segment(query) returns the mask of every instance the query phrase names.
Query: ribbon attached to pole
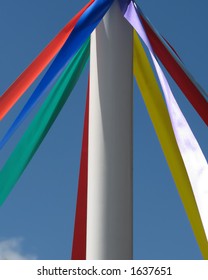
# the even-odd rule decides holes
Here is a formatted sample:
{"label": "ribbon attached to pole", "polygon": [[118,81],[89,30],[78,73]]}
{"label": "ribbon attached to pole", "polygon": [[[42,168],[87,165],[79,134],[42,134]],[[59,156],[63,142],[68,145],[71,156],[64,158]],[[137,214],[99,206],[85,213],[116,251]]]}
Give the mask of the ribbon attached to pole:
{"label": "ribbon attached to pole", "polygon": [[19,178],[27,166],[51,127],[61,110],[68,98],[76,83],[80,76],[89,57],[89,39],[75,56],[71,62],[67,67],[62,75],[50,93],[48,97],[43,104],[37,114],[12,153],[0,172],[0,206],[4,202],[8,195]]}
{"label": "ribbon attached to pole", "polygon": [[192,226],[195,235],[204,259],[208,259],[208,244],[200,216],[192,190],[192,189],[180,152],[173,131],[171,122],[158,85],[153,72],[146,56],[145,52],[137,35],[134,33],[134,74],[139,87],[147,109],[157,135],[171,172],[179,193],[188,217]]}
{"label": "ribbon attached to pole", "polygon": [[0,98],[0,121],[4,117],[13,106],[30,86],[50,62],[62,47],[79,19],[86,10],[95,0],[91,0],[60,32],[57,35],[46,47],[34,60],[24,71],[17,79],[4,93]]}
{"label": "ribbon attached to pole", "polygon": [[157,56],[161,61],[167,70],[175,81],[186,97],[206,124],[208,126],[208,95],[201,87],[193,78],[190,73],[186,70],[182,62],[175,53],[171,53],[165,45],[162,39],[159,35],[154,29],[145,17],[139,8],[137,7],[140,18],[152,47],[152,48]]}
{"label": "ribbon attached to pole", "polygon": [[89,37],[91,33],[98,24],[110,7],[113,1],[113,0],[104,1],[100,0],[95,0],[85,11],[82,15],[62,48],[41,81],[27,102],[20,113],[15,120],[3,138],[0,142],[0,149],[2,149],[5,144],[11,137],[15,131],[25,118],[39,99],[53,82],[57,79],[66,65],[74,54],[78,50],[85,40]]}
{"label": "ribbon attached to pole", "polygon": [[74,234],[72,248],[72,253],[71,260],[86,260],[86,246],[87,224],[87,193],[88,171],[88,138],[89,116],[89,80],[88,82],[88,86],[86,102],[86,106],[84,120],[84,124],[82,144],[80,167],[77,198],[76,210],[75,219],[74,230]]}
{"label": "ribbon attached to pole", "polygon": [[[175,139],[182,157],[186,170],[182,167],[184,173],[183,177],[185,182],[186,172],[187,171],[191,185],[189,184],[190,191],[193,191],[194,197],[196,201],[198,209],[195,206],[196,216],[199,211],[203,226],[200,235],[196,225],[198,222],[194,220],[194,216],[189,211],[189,202],[187,197],[183,196],[182,182],[176,185],[180,194],[198,242],[201,245],[202,236],[206,235],[208,238],[208,219],[206,213],[208,213],[208,204],[205,202],[208,201],[208,185],[207,187],[208,169],[207,162],[193,134],[173,96],[168,83],[153,53],[151,46],[135,9],[133,1],[131,1],[126,10],[124,16],[137,31],[149,50],[159,78],[164,94],[166,101],[171,122],[171,129],[174,133],[173,135]],[[174,152],[174,147],[164,151],[165,154]],[[206,246],[207,254],[201,246],[200,246],[204,256],[208,257],[208,251]],[[178,174],[171,172],[176,175],[175,181],[178,182]],[[177,167],[177,161],[173,159]],[[206,237],[203,246],[205,243],[207,243]],[[180,162],[180,158],[177,158],[178,162]],[[169,162],[170,169],[171,168],[170,161]],[[138,75],[137,80],[140,79]],[[196,203],[193,199],[192,202]]]}

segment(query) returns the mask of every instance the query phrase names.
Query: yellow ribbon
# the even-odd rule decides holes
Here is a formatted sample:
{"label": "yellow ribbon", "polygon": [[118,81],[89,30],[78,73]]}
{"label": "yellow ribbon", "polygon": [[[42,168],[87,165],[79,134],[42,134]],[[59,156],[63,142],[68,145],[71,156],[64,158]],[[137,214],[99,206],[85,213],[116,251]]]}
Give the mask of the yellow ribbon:
{"label": "yellow ribbon", "polygon": [[168,164],[174,180],[179,194],[192,227],[195,236],[204,259],[208,260],[208,243],[201,220],[195,200],[190,183],[182,158],[178,147],[176,141],[167,109],[152,69],[138,36],[134,30],[134,75],[144,101],[158,138],[167,162]]}

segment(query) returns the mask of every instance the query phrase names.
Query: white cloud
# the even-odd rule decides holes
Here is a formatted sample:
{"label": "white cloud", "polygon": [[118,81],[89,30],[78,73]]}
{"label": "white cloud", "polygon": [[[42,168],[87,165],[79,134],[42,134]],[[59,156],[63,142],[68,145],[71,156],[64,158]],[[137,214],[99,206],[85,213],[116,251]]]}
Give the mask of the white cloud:
{"label": "white cloud", "polygon": [[21,260],[36,259],[35,256],[23,254],[21,247],[22,239],[18,238],[14,238],[12,239],[4,240],[0,240],[0,260]]}

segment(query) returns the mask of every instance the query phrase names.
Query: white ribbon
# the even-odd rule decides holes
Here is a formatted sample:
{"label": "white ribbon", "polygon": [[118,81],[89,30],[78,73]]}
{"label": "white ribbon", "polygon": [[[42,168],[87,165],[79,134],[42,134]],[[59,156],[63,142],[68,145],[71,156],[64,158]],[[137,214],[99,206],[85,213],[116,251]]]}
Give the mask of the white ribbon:
{"label": "white ribbon", "polygon": [[137,32],[147,47],[149,51],[155,67],[165,98],[172,126],[179,149],[191,184],[193,192],[200,215],[207,239],[208,241],[208,165],[205,157],[195,137],[188,124],[175,99],[173,95],[167,80],[155,56],[151,46],[136,10],[136,5],[132,0],[128,6],[124,14],[124,16],[134,28]]}

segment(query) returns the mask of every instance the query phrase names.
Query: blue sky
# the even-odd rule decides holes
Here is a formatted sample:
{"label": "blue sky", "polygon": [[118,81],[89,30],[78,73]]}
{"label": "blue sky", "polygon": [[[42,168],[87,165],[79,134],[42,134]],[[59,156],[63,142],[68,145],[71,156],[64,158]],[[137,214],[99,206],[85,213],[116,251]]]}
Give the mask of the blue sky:
{"label": "blue sky", "polygon": [[[6,202],[0,209],[0,259],[5,257],[10,258],[70,259],[71,249],[81,144],[88,66],[71,96],[43,143],[20,179]],[[201,255],[172,178],[138,89],[134,85],[134,259],[202,259]],[[0,93],[2,94],[24,69],[57,33],[88,0],[42,0],[30,1],[22,0],[14,1],[0,1],[0,32],[1,36],[0,45]],[[208,4],[206,0],[177,0],[173,1],[157,0],[142,0],[137,2],[145,14],[161,34],[165,36],[177,51],[189,70],[206,91],[208,87],[207,71],[208,57],[207,51],[208,41],[206,29],[208,22],[207,14]],[[196,137],[207,159],[208,158],[207,135],[207,129],[173,81],[169,79],[172,90]],[[38,106],[12,139],[0,153],[0,166],[2,166],[38,109]],[[2,136],[31,93],[34,85],[10,112],[0,124],[0,138]]]}

